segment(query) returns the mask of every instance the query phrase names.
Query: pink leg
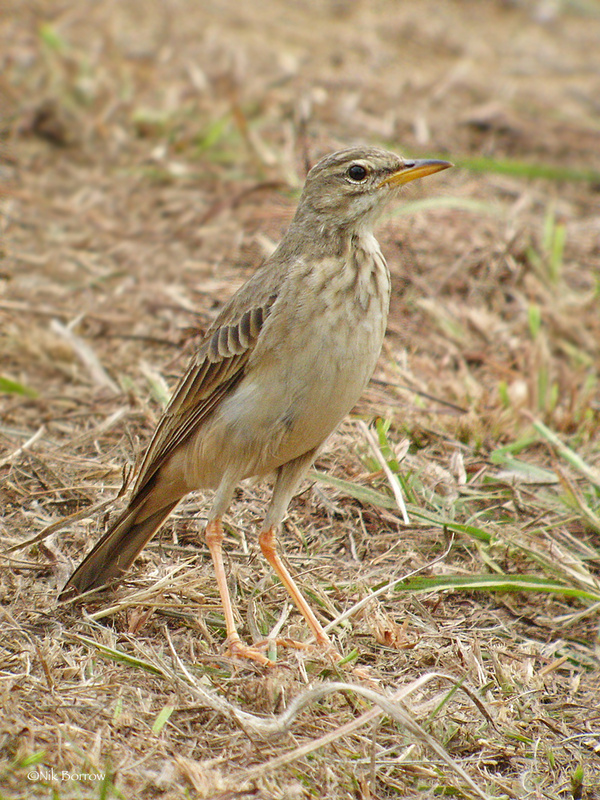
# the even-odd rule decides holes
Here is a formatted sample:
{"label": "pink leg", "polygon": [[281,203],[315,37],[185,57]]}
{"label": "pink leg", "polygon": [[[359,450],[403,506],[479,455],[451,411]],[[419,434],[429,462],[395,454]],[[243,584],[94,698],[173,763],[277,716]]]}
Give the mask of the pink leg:
{"label": "pink leg", "polygon": [[319,645],[327,649],[336,660],[340,660],[341,656],[325,632],[322,626],[297,586],[291,575],[282,561],[277,551],[276,542],[276,535],[274,526],[262,531],[259,537],[259,543],[262,553],[282,582],[296,606],[307,622]]}
{"label": "pink leg", "polygon": [[236,629],[231,600],[228,588],[222,553],[223,530],[220,517],[208,522],[205,531],[205,539],[212,557],[216,578],[225,618],[228,649],[232,655],[253,660],[264,666],[273,666],[273,662],[257,650],[242,643]]}

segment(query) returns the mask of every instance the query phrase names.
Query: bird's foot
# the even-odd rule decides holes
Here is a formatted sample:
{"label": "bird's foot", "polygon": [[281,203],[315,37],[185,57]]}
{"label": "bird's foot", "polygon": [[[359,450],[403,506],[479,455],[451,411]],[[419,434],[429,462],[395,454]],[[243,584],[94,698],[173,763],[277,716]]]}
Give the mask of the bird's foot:
{"label": "bird's foot", "polygon": [[252,647],[243,643],[239,638],[230,638],[227,642],[227,651],[229,655],[238,658],[242,658],[254,661],[262,666],[269,667],[275,666],[275,662],[270,659],[256,647]]}
{"label": "bird's foot", "polygon": [[310,642],[302,642],[286,637],[278,637],[264,640],[256,645],[258,647],[268,647],[274,644],[278,646],[301,650],[314,652],[325,656],[335,665],[343,660],[343,656],[328,637],[322,640]]}
{"label": "bird's foot", "polygon": [[[337,667],[343,659],[342,655],[330,640],[310,643],[302,642],[286,637],[269,638],[256,643],[252,646],[246,645],[238,638],[227,639],[227,652],[231,657],[247,659],[253,661],[261,666],[270,668],[275,666],[276,662],[260,651],[276,647],[284,647],[299,650],[318,650],[329,659],[333,666]],[[374,686],[374,680],[368,668],[355,666],[350,668],[351,673],[357,678]],[[345,668],[344,664],[341,669]]]}
{"label": "bird's foot", "polygon": [[[252,660],[263,666],[271,667],[275,665],[274,661],[261,651],[274,651],[274,648],[281,647],[299,650],[307,650],[312,649],[315,645],[311,643],[305,643],[286,637],[271,637],[258,642],[251,646],[245,644],[238,638],[229,638],[227,641],[227,653],[234,657]],[[336,650],[334,654],[341,658]]]}

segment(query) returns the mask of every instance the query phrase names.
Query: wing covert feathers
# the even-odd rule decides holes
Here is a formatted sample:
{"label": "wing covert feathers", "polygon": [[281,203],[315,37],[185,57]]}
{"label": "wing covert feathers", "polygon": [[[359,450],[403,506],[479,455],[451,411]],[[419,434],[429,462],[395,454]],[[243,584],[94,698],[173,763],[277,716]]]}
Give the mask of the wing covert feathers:
{"label": "wing covert feathers", "polygon": [[251,308],[243,313],[235,323],[219,325],[210,329],[197,354],[174,393],[158,425],[144,457],[134,489],[134,493],[139,492],[158,470],[172,452],[200,427],[208,416],[243,377],[246,364],[253,350],[276,297],[271,295],[263,306]]}

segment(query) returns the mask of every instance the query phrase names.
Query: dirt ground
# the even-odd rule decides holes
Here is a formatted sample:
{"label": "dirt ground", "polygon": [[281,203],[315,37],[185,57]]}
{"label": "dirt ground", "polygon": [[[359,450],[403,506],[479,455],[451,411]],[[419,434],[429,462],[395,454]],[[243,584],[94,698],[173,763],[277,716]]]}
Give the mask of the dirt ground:
{"label": "dirt ground", "polygon": [[[360,798],[417,797],[600,798],[600,3],[595,0],[299,0],[194,2],[190,0],[0,1],[0,228],[0,695],[0,798]],[[208,505],[203,497],[189,496],[144,552],[119,587],[81,605],[57,605],[58,588],[122,502],[116,498],[199,337],[222,305],[272,250],[290,221],[306,171],[325,152],[361,141],[413,156],[449,158],[456,168],[410,185],[377,232],[393,276],[393,298],[386,341],[374,379],[357,407],[334,435],[291,507],[281,538],[289,565],[348,662],[335,669],[319,651],[276,648],[276,666],[269,670],[224,655],[224,624],[210,559],[200,533]],[[227,520],[227,568],[244,639],[262,639],[279,626],[283,635],[307,641],[309,632],[260,556],[255,535],[271,489],[259,483],[240,489]],[[400,486],[409,512],[406,525],[393,494]]]}

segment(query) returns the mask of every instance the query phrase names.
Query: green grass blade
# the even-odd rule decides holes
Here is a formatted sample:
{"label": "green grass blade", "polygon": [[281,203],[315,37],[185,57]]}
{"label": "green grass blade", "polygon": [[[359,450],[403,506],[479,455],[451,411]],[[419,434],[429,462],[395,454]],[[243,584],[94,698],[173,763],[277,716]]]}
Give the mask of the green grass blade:
{"label": "green grass blade", "polygon": [[558,436],[539,420],[533,420],[533,426],[538,433],[555,448],[559,455],[575,469],[583,475],[595,486],[600,488],[600,473],[594,468],[589,465],[574,451],[562,442]]}
{"label": "green grass blade", "polygon": [[451,520],[445,519],[434,514],[412,506],[408,506],[409,515],[436,526],[455,532],[464,534],[478,541],[488,544],[492,542],[492,535],[481,528],[466,524],[457,523]]}
{"label": "green grass blade", "polygon": [[165,673],[159,668],[148,662],[130,655],[122,651],[111,648],[87,637],[75,634],[71,637],[88,646],[96,649],[100,654],[113,661],[132,667],[137,668],[158,676],[165,677]]}
{"label": "green grass blade", "polygon": [[152,733],[155,735],[159,735],[164,726],[168,721],[170,717],[175,709],[175,707],[170,705],[165,705],[161,710],[157,716],[152,726]]}
{"label": "green grass blade", "polygon": [[32,398],[37,398],[38,394],[35,390],[19,382],[12,380],[0,375],[0,393],[15,394]]}
{"label": "green grass blade", "polygon": [[495,159],[487,157],[460,157],[452,159],[456,166],[479,172],[484,172],[509,175],[516,177],[535,179],[539,178],[557,181],[571,181],[595,183],[600,182],[600,172],[593,169],[579,169],[563,166],[558,166],[550,164],[534,164],[508,159]]}
{"label": "green grass blade", "polygon": [[560,583],[536,576],[528,575],[504,575],[477,574],[466,576],[444,576],[428,577],[416,576],[405,581],[399,581],[394,587],[397,592],[422,592],[436,590],[453,590],[517,592],[538,592],[554,594],[565,597],[573,597],[583,600],[600,601],[600,592],[571,587]]}
{"label": "green grass blade", "polygon": [[[515,479],[520,480],[526,483],[543,485],[556,484],[559,482],[555,473],[533,464],[514,458],[509,452],[497,450],[491,454],[490,459],[493,463],[503,467],[503,470],[513,475]],[[504,477],[499,474],[498,478]]]}
{"label": "green grass blade", "polygon": [[362,502],[383,508],[390,509],[397,509],[397,505],[394,498],[362,485],[357,484],[314,470],[310,470],[309,477],[327,485],[329,485]]}
{"label": "green grass blade", "polygon": [[[394,498],[367,487],[360,485],[313,470],[309,473],[309,477],[324,484],[329,485],[350,496],[362,502],[383,508],[397,510],[397,505]],[[484,543],[490,543],[492,539],[491,535],[482,529],[471,525],[461,524],[443,518],[412,505],[406,505],[410,517],[419,519],[430,524],[456,532],[461,533]]]}

